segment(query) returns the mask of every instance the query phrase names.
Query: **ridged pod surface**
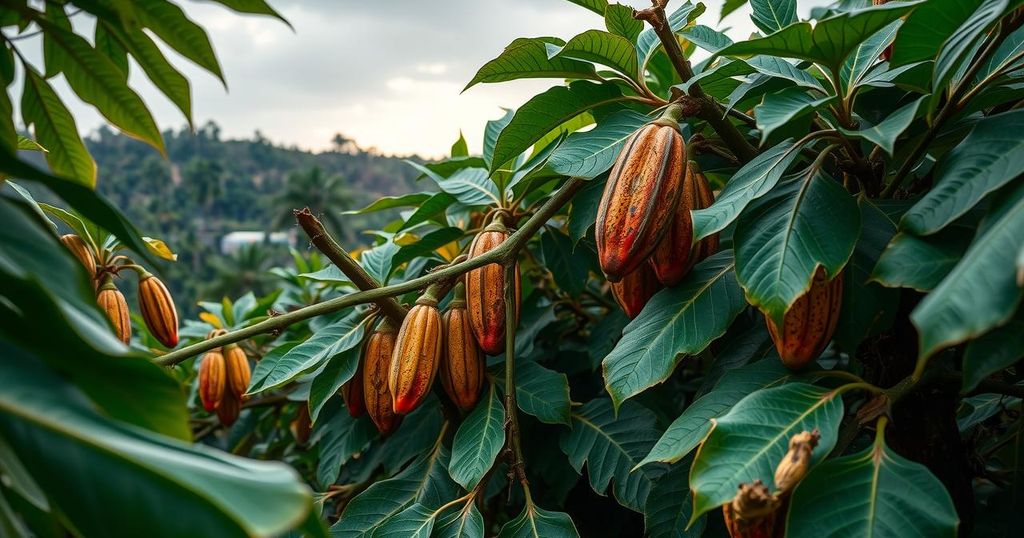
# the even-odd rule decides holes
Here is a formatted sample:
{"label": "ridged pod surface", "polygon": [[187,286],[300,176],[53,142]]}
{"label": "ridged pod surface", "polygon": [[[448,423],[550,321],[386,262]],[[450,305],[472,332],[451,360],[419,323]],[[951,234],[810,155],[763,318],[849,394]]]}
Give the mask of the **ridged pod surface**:
{"label": "ridged pod surface", "polygon": [[244,350],[236,344],[232,343],[223,348],[223,353],[225,361],[227,383],[226,388],[233,395],[241,399],[245,393],[251,378],[251,370],[250,365]]}
{"label": "ridged pod surface", "polygon": [[783,330],[780,331],[772,319],[766,316],[767,326],[783,364],[791,369],[798,369],[818,358],[833,336],[840,313],[843,285],[843,277],[841,273],[830,281],[823,268],[819,267],[812,281],[810,289],[796,300],[785,313]]}
{"label": "ridged pod surface", "polygon": [[92,284],[94,289],[96,284],[95,278],[97,267],[96,261],[93,255],[83,239],[79,236],[75,234],[65,234],[60,237],[61,242],[79,261],[84,266]]}
{"label": "ridged pod surface", "polygon": [[662,287],[655,274],[654,269],[645,263],[632,273],[628,274],[621,280],[610,285],[616,301],[631,319],[636,318],[653,295],[659,291]]}
{"label": "ridged pod surface", "polygon": [[363,348],[362,380],[365,406],[367,412],[381,434],[386,436],[393,432],[399,425],[402,417],[394,412],[393,401],[388,382],[389,371],[397,337],[397,332],[390,320],[384,319],[375,331],[371,333]]}
{"label": "ridged pod surface", "polygon": [[471,410],[478,401],[484,378],[484,357],[473,335],[465,302],[461,297],[460,289],[456,289],[456,299],[452,301],[442,318],[444,334],[443,355],[440,367],[440,377],[444,390],[451,400],[463,411]]}
{"label": "ridged pod surface", "polygon": [[129,344],[131,339],[131,324],[128,306],[125,297],[116,287],[113,282],[108,279],[100,289],[97,298],[97,303],[111,321],[114,327],[116,336],[125,344]]}
{"label": "ridged pod surface", "polygon": [[772,538],[775,528],[776,514],[779,504],[778,500],[759,479],[751,484],[741,484],[736,495],[732,501],[723,505],[723,515],[727,529],[731,538]]}
{"label": "ridged pod surface", "polygon": [[693,226],[690,211],[696,209],[702,209],[710,206],[714,199],[711,188],[706,179],[694,163],[690,163],[687,167],[681,195],[670,225],[649,260],[659,281],[666,286],[674,286],[681,282],[693,265],[715,252],[718,245],[718,235],[709,236],[693,246]]}
{"label": "ridged pod surface", "polygon": [[343,384],[340,391],[344,404],[350,416],[357,418],[362,416],[366,411],[366,407],[364,395],[364,384],[363,380],[364,364],[365,358],[361,356],[355,373],[351,379]]}
{"label": "ridged pod surface", "polygon": [[147,327],[152,335],[162,344],[167,347],[172,348],[178,344],[178,317],[172,296],[162,281],[149,273],[144,273],[140,278],[138,286],[138,296],[140,311]]}
{"label": "ridged pod surface", "polygon": [[226,385],[226,369],[225,360],[220,347],[204,354],[201,360],[199,372],[199,394],[205,410],[211,412],[218,408],[224,397]]}
{"label": "ridged pod surface", "polygon": [[414,410],[423,400],[430,391],[439,366],[442,344],[441,321],[436,298],[425,296],[419,299],[404,320],[397,337],[389,371],[388,383],[393,399],[393,408],[396,413],[404,415]]}
{"label": "ridged pod surface", "polygon": [[241,399],[231,394],[225,394],[216,410],[217,417],[223,426],[230,427],[236,421],[240,414],[241,408]]}
{"label": "ridged pod surface", "polygon": [[683,138],[678,126],[678,107],[670,107],[665,116],[643,127],[629,138],[618,156],[607,181],[598,209],[595,232],[600,265],[610,281],[620,280],[643,264],[652,252],[667,229],[678,204],[687,163]]}
{"label": "ridged pod surface", "polygon": [[[504,352],[505,342],[506,309],[505,294],[505,268],[500,264],[494,263],[469,271],[465,277],[467,308],[473,333],[481,349],[487,354],[496,355]],[[474,238],[467,258],[473,259],[497,247],[507,239],[509,234],[503,222],[499,219],[490,224]],[[520,276],[518,262],[515,268],[515,291],[517,322],[520,309]]]}

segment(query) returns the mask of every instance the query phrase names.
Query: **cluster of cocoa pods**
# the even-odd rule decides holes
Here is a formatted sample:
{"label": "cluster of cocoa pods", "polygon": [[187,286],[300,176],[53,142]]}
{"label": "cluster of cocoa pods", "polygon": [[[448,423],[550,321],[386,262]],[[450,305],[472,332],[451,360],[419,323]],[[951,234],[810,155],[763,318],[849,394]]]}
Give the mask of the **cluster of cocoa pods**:
{"label": "cluster of cocoa pods", "polygon": [[[202,356],[199,368],[199,395],[205,410],[209,412],[215,412],[223,425],[230,426],[237,420],[243,402],[247,399],[246,390],[251,380],[251,368],[245,351],[238,344],[233,343],[208,351]],[[207,340],[227,333],[223,329],[217,329],[207,334]]]}
{"label": "cluster of cocoa pods", "polygon": [[599,205],[595,231],[600,265],[611,284],[614,297],[629,317],[635,318],[653,295],[664,286],[675,286],[681,282],[695,263],[718,250],[717,234],[695,242],[690,210],[709,207],[715,201],[710,185],[696,164],[687,160],[686,145],[678,123],[682,110],[678,105],[670,105],[661,117],[641,128],[627,140],[610,173]]}
{"label": "cluster of cocoa pods", "polygon": [[167,287],[161,280],[122,255],[112,256],[97,252],[79,236],[74,234],[67,234],[60,237],[60,241],[85,267],[97,296],[97,303],[110,320],[116,336],[125,344],[130,344],[132,330],[128,305],[123,294],[114,283],[113,278],[123,269],[132,269],[138,273],[138,294],[139,310],[150,333],[164,346],[172,348],[178,344],[178,316],[173,299]]}
{"label": "cluster of cocoa pods", "polygon": [[[408,312],[398,328],[391,319],[382,318],[363,343],[359,367],[355,376],[342,387],[341,392],[351,416],[368,415],[382,434],[389,435],[399,426],[402,417],[416,409],[428,395],[439,374],[445,395],[462,411],[469,411],[477,404],[484,382],[485,354],[495,355],[504,351],[506,322],[505,269],[501,264],[491,263],[467,272],[463,281],[455,282],[453,297],[443,314],[437,307],[449,290],[450,284],[440,283],[428,287]],[[467,254],[470,260],[496,248],[509,238],[509,232],[502,213],[498,214],[474,239]],[[514,270],[514,311],[518,322],[520,290],[518,263]]]}
{"label": "cluster of cocoa pods", "polygon": [[807,473],[810,467],[813,451],[820,439],[820,432],[816,429],[810,432],[804,431],[795,435],[790,440],[788,450],[777,466],[774,474],[775,491],[770,490],[761,480],[740,484],[736,496],[722,507],[725,523],[731,538],[770,538],[783,535],[784,515],[784,508],[792,491]]}

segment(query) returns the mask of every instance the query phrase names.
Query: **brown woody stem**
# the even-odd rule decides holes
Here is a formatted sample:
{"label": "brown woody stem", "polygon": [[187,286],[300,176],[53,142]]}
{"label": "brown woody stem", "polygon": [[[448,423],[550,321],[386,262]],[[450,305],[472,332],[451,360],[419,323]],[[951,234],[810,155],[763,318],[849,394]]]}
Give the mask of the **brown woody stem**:
{"label": "brown woody stem", "polygon": [[525,462],[522,451],[518,419],[515,378],[515,335],[517,320],[515,289],[515,274],[516,264],[513,260],[505,264],[504,292],[505,304],[505,337],[506,341],[505,358],[505,407],[508,424],[509,445],[512,447],[513,461],[510,467],[526,493],[530,490],[525,471]]}

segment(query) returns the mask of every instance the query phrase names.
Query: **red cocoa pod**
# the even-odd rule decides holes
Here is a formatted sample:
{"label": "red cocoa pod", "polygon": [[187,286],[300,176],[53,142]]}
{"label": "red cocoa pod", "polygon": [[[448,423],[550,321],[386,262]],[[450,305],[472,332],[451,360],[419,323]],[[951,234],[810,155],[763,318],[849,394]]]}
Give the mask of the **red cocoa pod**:
{"label": "red cocoa pod", "polygon": [[88,246],[82,238],[75,234],[65,234],[60,237],[61,242],[79,261],[84,266],[92,284],[94,290],[96,286],[96,282],[95,278],[97,269],[97,264],[95,258]]}
{"label": "red cocoa pod", "polygon": [[812,432],[804,431],[791,437],[787,454],[782,459],[776,468],[774,476],[774,481],[779,495],[788,493],[800,482],[809,469],[813,451],[820,440],[820,432],[816,427]]}
{"label": "red cocoa pod", "polygon": [[388,384],[393,400],[393,408],[396,413],[404,415],[414,410],[424,399],[430,391],[438,369],[442,347],[441,319],[437,307],[437,301],[429,289],[417,302],[404,319],[396,340],[390,367]]}
{"label": "red cocoa pod", "polygon": [[226,392],[216,410],[216,413],[221,424],[228,427],[232,426],[239,416],[241,411],[241,398]]}
{"label": "red cocoa pod", "polygon": [[108,278],[99,291],[97,298],[97,303],[111,321],[115,330],[115,334],[124,344],[129,344],[131,339],[131,324],[128,306],[124,295],[120,292],[109,278]]}
{"label": "red cocoa pod", "polygon": [[464,291],[461,284],[456,286],[455,297],[442,317],[444,334],[443,354],[440,366],[440,376],[443,387],[446,393],[459,409],[467,411],[473,408],[478,401],[484,378],[484,357],[473,335],[464,297]]}
{"label": "red cocoa pod", "polygon": [[167,288],[161,280],[149,273],[143,273],[140,277],[138,287],[138,297],[140,310],[146,325],[150,332],[160,343],[169,348],[175,347],[178,342],[178,317],[172,296]]}
{"label": "red cocoa pod", "polygon": [[226,364],[221,348],[217,348],[204,354],[201,360],[199,372],[199,394],[205,410],[211,412],[218,408],[224,398],[226,386]]}
{"label": "red cocoa pod", "polygon": [[225,361],[227,383],[226,388],[233,395],[244,401],[244,396],[250,382],[251,376],[251,368],[245,352],[241,347],[234,343],[223,347],[223,353]]}
{"label": "red cocoa pod", "polygon": [[773,536],[779,501],[759,479],[751,484],[741,484],[736,495],[732,501],[723,505],[723,514],[727,529],[731,538],[769,538]]}
{"label": "red cocoa pod", "polygon": [[[501,264],[493,263],[471,270],[466,274],[465,279],[468,312],[473,333],[481,349],[487,354],[496,355],[504,352],[506,323],[505,280],[505,269]],[[473,259],[497,247],[508,238],[509,232],[499,216],[473,239],[468,255],[468,259]],[[514,310],[518,319],[520,308],[520,276],[518,262],[515,268],[515,300]]]}
{"label": "red cocoa pod", "polygon": [[819,267],[814,276],[809,290],[795,301],[785,313],[783,330],[779,330],[773,320],[766,316],[767,326],[783,364],[791,369],[798,369],[818,358],[833,336],[840,313],[843,288],[842,272],[830,281],[823,268]]}
{"label": "red cocoa pod", "polygon": [[632,273],[628,274],[621,281],[611,283],[613,295],[617,302],[631,319],[636,318],[653,295],[662,288],[653,269],[649,265],[645,264]]}
{"label": "red cocoa pod", "polygon": [[351,379],[343,384],[340,390],[342,398],[349,415],[355,418],[361,417],[366,411],[366,407],[364,393],[364,366],[365,356],[360,356],[356,372]]}
{"label": "red cocoa pod", "polygon": [[398,426],[402,417],[395,413],[388,378],[397,336],[397,332],[394,325],[389,319],[385,318],[364,344],[362,362],[362,380],[365,408],[380,433],[386,436],[391,434]]}
{"label": "red cocoa pod", "polygon": [[650,263],[659,281],[666,286],[674,286],[681,282],[694,264],[717,250],[717,234],[704,239],[695,246],[693,242],[694,231],[690,210],[707,208],[714,200],[712,192],[707,180],[694,163],[690,163],[687,167],[681,195],[675,213],[666,233],[659,242],[657,247],[649,259]]}
{"label": "red cocoa pod", "polygon": [[687,165],[685,145],[677,123],[681,109],[677,106],[671,106],[661,118],[643,127],[629,138],[617,158],[605,186],[596,221],[596,239],[600,264],[609,281],[618,281],[638,268],[654,250],[667,229],[678,204]]}

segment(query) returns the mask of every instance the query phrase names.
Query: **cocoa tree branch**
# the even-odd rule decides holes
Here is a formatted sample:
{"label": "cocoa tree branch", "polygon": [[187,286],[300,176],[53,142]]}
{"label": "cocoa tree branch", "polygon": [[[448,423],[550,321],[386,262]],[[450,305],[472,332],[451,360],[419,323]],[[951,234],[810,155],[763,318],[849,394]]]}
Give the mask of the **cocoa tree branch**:
{"label": "cocoa tree branch", "polygon": [[505,338],[506,342],[505,357],[505,404],[508,428],[509,443],[512,449],[513,460],[511,464],[511,469],[525,491],[530,490],[525,472],[525,462],[522,451],[518,419],[515,378],[515,334],[517,323],[515,277],[516,261],[506,262],[504,278],[505,320]]}
{"label": "cocoa tree branch", "polygon": [[585,183],[581,178],[571,178],[563,185],[507,240],[497,247],[478,257],[448,266],[428,274],[399,284],[353,293],[301,308],[225,334],[172,351],[153,360],[158,365],[171,366],[204,352],[265,333],[280,330],[292,324],[351,307],[415,291],[433,283],[458,277],[472,269],[492,263],[504,264],[514,259],[532,236],[559,210],[566,204]]}

